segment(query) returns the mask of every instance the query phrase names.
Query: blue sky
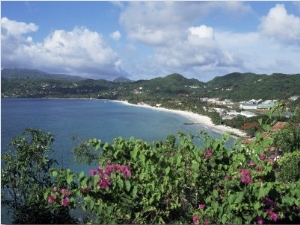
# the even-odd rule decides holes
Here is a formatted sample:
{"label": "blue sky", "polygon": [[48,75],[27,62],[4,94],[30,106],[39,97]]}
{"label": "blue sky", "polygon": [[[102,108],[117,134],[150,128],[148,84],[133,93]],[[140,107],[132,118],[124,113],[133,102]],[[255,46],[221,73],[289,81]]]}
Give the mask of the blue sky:
{"label": "blue sky", "polygon": [[203,1],[197,2],[171,1],[117,2],[95,1],[85,2],[81,1],[69,2],[52,1],[46,2],[40,1],[1,1],[1,68],[25,68],[36,69],[51,73],[62,73],[97,79],[106,79],[111,80],[120,76],[125,76],[132,80],[149,79],[160,76],[165,76],[171,73],[179,73],[189,78],[194,78],[204,81],[233,72],[252,72],[261,74],[284,73],[291,74],[300,73],[300,2],[275,2],[271,1],[261,2]]}

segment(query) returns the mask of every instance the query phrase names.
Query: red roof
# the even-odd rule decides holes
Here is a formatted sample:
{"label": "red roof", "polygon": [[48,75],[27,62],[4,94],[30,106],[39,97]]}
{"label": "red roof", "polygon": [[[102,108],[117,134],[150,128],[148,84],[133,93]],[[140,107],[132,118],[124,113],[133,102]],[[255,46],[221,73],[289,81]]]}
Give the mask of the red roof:
{"label": "red roof", "polygon": [[277,122],[271,129],[271,131],[278,131],[282,129],[283,127],[287,125],[287,122]]}

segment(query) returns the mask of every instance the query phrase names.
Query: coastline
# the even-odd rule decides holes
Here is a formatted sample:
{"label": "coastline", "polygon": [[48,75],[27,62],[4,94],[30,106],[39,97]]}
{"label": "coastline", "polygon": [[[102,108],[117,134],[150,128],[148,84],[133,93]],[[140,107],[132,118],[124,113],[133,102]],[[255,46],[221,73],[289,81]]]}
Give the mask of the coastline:
{"label": "coastline", "polygon": [[195,113],[187,111],[176,110],[174,109],[170,109],[159,107],[155,107],[145,104],[140,105],[128,103],[127,101],[115,100],[109,100],[112,101],[117,102],[128,105],[138,107],[143,107],[155,110],[158,110],[177,114],[187,118],[192,121],[191,123],[197,124],[201,124],[207,127],[213,131],[220,134],[225,134],[229,132],[234,137],[247,137],[247,134],[241,130],[223,125],[216,125],[212,123],[211,119],[207,116],[202,115]]}

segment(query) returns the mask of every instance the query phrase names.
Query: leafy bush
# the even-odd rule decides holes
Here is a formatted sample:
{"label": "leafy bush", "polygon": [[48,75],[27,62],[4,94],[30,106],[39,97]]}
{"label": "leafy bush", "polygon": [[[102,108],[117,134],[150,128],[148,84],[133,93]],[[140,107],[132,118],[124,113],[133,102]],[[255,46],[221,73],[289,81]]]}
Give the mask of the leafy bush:
{"label": "leafy bush", "polygon": [[[90,175],[67,173],[63,176],[67,179],[67,185],[60,190],[68,190],[67,194],[49,189],[45,196],[54,208],[63,205],[73,209],[80,207],[88,213],[89,217],[86,221],[92,223],[136,223],[140,224],[157,223],[198,223],[203,224],[214,223],[219,224],[232,223],[236,224],[263,223],[291,223],[300,219],[300,179],[295,179],[288,183],[280,171],[283,167],[285,156],[277,160],[274,155],[264,151],[272,144],[272,139],[264,139],[261,134],[257,134],[257,141],[248,146],[241,147],[238,142],[230,150],[224,146],[228,136],[221,139],[213,139],[204,133],[198,136],[180,134],[176,137],[171,135],[163,142],[155,142],[151,144],[132,138],[128,140],[117,138],[112,144],[104,143],[95,139],[85,142],[85,146],[90,146],[102,151],[99,167],[90,171]],[[200,147],[194,144],[196,138],[204,139],[206,146]],[[58,182],[61,178],[55,170],[53,174]]]}
{"label": "leafy bush", "polygon": [[14,221],[14,223],[25,223],[29,224],[46,223],[59,223],[63,220],[67,222],[75,222],[68,215],[69,208],[60,207],[60,211],[53,214],[50,210],[47,203],[43,198],[45,190],[52,186],[50,168],[57,162],[46,155],[52,151],[51,147],[50,147],[54,140],[52,134],[35,129],[26,129],[21,136],[15,138],[10,142],[9,146],[12,146],[14,149],[5,153],[2,158],[1,181],[1,190],[2,204],[6,206]]}

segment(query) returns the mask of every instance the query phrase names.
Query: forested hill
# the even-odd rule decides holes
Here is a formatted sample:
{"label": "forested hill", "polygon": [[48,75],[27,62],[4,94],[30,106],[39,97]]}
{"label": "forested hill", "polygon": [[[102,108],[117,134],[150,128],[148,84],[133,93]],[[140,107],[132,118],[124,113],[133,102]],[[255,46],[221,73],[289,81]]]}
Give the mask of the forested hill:
{"label": "forested hill", "polygon": [[237,101],[255,99],[287,99],[292,96],[300,95],[300,74],[286,75],[288,74],[275,74],[269,75],[249,73],[233,73],[217,77],[210,81],[205,83],[195,79],[189,79],[179,74],[173,74],[148,80],[131,81],[126,78],[118,78],[113,81],[86,79],[77,76],[59,75],[50,74],[35,70],[21,69],[3,69],[1,72],[1,79],[2,97],[71,97],[121,99],[135,99],[135,101],[162,99],[173,100],[179,96],[186,96],[198,98],[204,97],[226,99]]}
{"label": "forested hill", "polygon": [[211,96],[218,96],[224,98],[229,98],[235,100],[252,99],[286,99],[294,95],[300,95],[300,74],[296,74],[290,75],[285,74],[275,73],[271,75],[266,75],[250,73],[232,73],[227,75],[215,78],[207,83],[207,87],[212,91]]}

